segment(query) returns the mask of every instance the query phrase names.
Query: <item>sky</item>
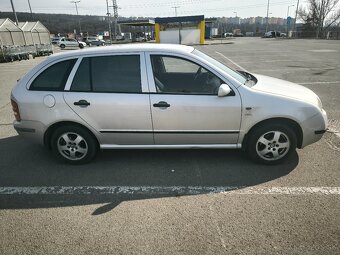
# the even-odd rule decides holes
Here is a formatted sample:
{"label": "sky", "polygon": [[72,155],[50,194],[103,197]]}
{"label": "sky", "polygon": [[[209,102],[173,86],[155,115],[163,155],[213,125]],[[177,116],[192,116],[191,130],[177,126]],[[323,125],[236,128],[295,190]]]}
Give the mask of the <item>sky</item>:
{"label": "sky", "polygon": [[[232,17],[237,16],[242,18],[259,16],[266,17],[267,5],[268,0],[137,0],[117,0],[117,3],[120,8],[118,11],[120,16],[129,17],[131,16],[136,17],[162,17],[175,16],[175,7],[179,7],[177,11],[178,16],[197,15],[205,15],[205,17]],[[75,4],[68,0],[30,0],[32,11],[38,13],[53,13],[76,14]],[[297,0],[270,0],[269,17],[281,17],[285,18],[287,15],[288,6],[293,5],[290,9],[290,16],[294,17],[296,8]],[[106,0],[81,0],[78,4],[78,10],[80,15],[106,15]],[[14,5],[17,12],[29,12],[28,0],[13,0]],[[10,0],[0,0],[0,11],[5,12],[12,11]],[[300,6],[306,6],[306,0],[300,0]],[[112,5],[112,0],[108,0],[110,5]],[[110,11],[112,13],[112,7]]]}

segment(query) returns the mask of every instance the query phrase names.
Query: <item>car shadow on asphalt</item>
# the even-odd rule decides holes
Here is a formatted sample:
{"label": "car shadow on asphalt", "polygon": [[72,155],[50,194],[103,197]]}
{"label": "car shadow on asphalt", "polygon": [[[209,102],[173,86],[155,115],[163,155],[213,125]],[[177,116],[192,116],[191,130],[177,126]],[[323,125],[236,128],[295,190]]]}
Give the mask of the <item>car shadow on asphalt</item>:
{"label": "car shadow on asphalt", "polygon": [[[97,215],[110,211],[124,201],[178,196],[193,195],[186,187],[200,187],[194,195],[198,195],[212,192],[209,187],[225,187],[229,190],[254,186],[285,176],[295,169],[299,161],[297,153],[293,154],[288,160],[277,166],[266,166],[256,164],[247,159],[246,155],[240,150],[205,149],[179,150],[112,150],[100,152],[94,161],[86,165],[75,166],[58,162],[48,150],[42,146],[29,143],[18,136],[0,139],[0,187],[120,187],[156,187],[165,188],[162,192],[126,193],[109,193],[97,192],[95,188],[90,192],[85,193],[77,192],[66,194],[0,194],[0,209],[14,209],[45,208],[97,204],[106,204],[96,209],[92,214]],[[185,187],[181,191],[168,189],[170,187]]]}

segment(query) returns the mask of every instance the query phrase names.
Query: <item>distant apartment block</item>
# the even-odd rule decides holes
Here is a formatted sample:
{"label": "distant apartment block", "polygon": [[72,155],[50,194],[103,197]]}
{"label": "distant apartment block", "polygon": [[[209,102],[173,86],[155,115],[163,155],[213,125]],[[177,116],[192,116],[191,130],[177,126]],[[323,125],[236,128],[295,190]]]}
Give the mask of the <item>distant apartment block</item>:
{"label": "distant apartment block", "polygon": [[258,16],[259,17],[255,17],[255,24],[260,24],[261,25],[265,23],[265,18]]}
{"label": "distant apartment block", "polygon": [[[237,21],[235,16],[234,18],[227,18],[227,23],[234,24],[251,24],[261,25],[266,24],[267,20],[267,18],[265,17],[259,17],[260,16],[256,17],[240,18],[237,17],[240,21],[240,23],[238,23],[238,19]],[[288,20],[283,18],[277,17],[269,17],[268,20],[268,24],[273,25],[277,25],[282,26],[286,25],[287,21]],[[290,21],[291,25],[292,24],[294,23],[294,19],[292,18]]]}
{"label": "distant apartment block", "polygon": [[241,20],[240,17],[228,17],[227,19],[226,17],[226,22],[229,24],[240,24],[241,23],[240,20]]}
{"label": "distant apartment block", "polygon": [[241,24],[255,24],[255,17],[251,17],[247,18],[242,18],[240,21]]}

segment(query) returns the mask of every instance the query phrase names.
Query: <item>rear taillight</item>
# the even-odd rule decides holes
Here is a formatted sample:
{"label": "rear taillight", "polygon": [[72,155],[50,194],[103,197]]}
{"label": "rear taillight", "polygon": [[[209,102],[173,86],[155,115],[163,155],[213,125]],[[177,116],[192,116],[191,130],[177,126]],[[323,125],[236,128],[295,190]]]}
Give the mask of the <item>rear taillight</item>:
{"label": "rear taillight", "polygon": [[17,103],[11,99],[12,110],[13,110],[15,118],[17,121],[21,121],[20,113],[19,108]]}

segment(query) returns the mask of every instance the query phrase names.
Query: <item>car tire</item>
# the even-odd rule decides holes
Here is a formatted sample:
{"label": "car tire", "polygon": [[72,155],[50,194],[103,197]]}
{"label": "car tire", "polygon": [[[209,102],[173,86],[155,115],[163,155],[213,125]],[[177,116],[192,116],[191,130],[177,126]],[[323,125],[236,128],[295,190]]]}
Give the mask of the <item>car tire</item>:
{"label": "car tire", "polygon": [[84,46],[83,44],[79,44],[79,48],[81,49],[85,47]]}
{"label": "car tire", "polygon": [[65,47],[64,43],[63,45],[62,43],[60,46],[61,49],[64,49]]}
{"label": "car tire", "polygon": [[92,45],[92,43],[87,44],[91,47]]}
{"label": "car tire", "polygon": [[283,123],[270,123],[263,125],[259,126],[253,130],[250,134],[246,149],[249,156],[252,160],[258,163],[264,164],[271,165],[277,164],[283,161],[287,158],[296,150],[297,144],[297,138],[295,133],[293,129],[289,126]]}
{"label": "car tire", "polygon": [[105,46],[105,43],[100,44],[103,46]]}
{"label": "car tire", "polygon": [[59,160],[72,164],[84,164],[90,162],[95,156],[98,150],[98,144],[96,140],[91,133],[84,128],[74,125],[68,125],[57,128],[54,132],[51,137],[51,147],[54,154]]}

